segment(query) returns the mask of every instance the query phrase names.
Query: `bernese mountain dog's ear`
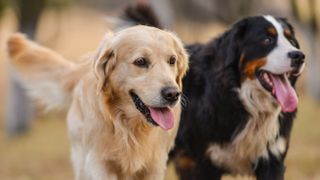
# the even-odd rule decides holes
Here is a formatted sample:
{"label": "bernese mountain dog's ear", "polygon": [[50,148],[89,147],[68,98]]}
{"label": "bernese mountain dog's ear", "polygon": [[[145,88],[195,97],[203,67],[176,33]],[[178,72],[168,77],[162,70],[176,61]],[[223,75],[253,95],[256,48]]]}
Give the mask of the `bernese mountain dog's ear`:
{"label": "bernese mountain dog's ear", "polygon": [[243,40],[245,36],[247,31],[248,21],[247,19],[244,19],[240,21],[236,23],[235,23],[229,31],[229,32],[225,34],[224,41],[228,43],[229,44],[227,50],[227,56],[225,62],[225,66],[229,66],[231,64],[239,64],[237,63],[239,60],[241,55],[243,43]]}
{"label": "bernese mountain dog's ear", "polygon": [[233,37],[235,41],[233,42],[240,43],[242,41],[245,35],[247,28],[248,20],[246,19],[244,19],[234,24],[232,30],[233,28],[234,33],[233,31]]}

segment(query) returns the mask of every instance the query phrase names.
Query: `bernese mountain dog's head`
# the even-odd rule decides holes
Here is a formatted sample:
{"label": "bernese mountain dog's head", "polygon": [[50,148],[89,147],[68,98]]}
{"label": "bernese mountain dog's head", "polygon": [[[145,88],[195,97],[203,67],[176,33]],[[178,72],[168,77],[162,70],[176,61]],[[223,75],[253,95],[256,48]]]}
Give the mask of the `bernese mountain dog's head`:
{"label": "bernese mountain dog's head", "polygon": [[281,106],[283,112],[292,112],[296,110],[298,102],[298,100],[294,86],[297,78],[301,73],[305,65],[304,60],[305,56],[301,51],[292,26],[288,23],[286,19],[280,18],[276,18],[272,16],[258,16],[246,18],[238,22],[224,35],[224,39],[229,39],[227,44],[229,44],[228,53],[231,54],[232,58],[227,58],[225,64],[236,63],[240,79],[240,86],[249,82],[257,88],[267,94],[272,96],[275,101]]}

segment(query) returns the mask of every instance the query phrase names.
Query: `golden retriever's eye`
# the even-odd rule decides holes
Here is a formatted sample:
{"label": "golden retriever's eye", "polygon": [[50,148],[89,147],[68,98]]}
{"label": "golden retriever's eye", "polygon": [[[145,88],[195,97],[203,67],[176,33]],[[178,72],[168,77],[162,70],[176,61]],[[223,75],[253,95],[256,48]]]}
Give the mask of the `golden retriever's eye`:
{"label": "golden retriever's eye", "polygon": [[142,67],[147,68],[149,64],[147,60],[145,58],[141,57],[137,59],[132,63],[135,65],[139,67]]}
{"label": "golden retriever's eye", "polygon": [[176,57],[175,56],[171,56],[168,62],[170,65],[174,65],[176,62]]}

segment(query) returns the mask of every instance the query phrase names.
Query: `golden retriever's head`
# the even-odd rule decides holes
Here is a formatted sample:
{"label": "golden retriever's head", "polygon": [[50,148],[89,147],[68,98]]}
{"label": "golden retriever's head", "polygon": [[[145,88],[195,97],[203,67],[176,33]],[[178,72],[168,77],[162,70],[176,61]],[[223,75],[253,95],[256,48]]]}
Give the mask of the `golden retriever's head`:
{"label": "golden retriever's head", "polygon": [[188,58],[181,42],[174,34],[156,28],[144,26],[136,26],[119,32],[113,35],[109,35],[103,43],[100,49],[94,65],[96,75],[99,82],[98,87],[98,91],[102,91],[113,100],[111,104],[123,110],[125,105],[129,103],[131,108],[125,110],[131,117],[143,116],[150,124],[157,125],[166,130],[173,128],[174,116],[172,110],[179,101],[182,89],[182,79],[188,67]]}

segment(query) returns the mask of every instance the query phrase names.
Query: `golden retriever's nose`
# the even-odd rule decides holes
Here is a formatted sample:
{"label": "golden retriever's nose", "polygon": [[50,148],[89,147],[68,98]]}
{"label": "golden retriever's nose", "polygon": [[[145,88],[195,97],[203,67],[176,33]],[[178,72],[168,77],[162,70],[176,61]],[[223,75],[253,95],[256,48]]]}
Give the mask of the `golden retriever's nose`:
{"label": "golden retriever's nose", "polygon": [[166,87],[162,89],[161,92],[162,97],[170,103],[173,103],[178,100],[180,93],[178,89],[174,87]]}

